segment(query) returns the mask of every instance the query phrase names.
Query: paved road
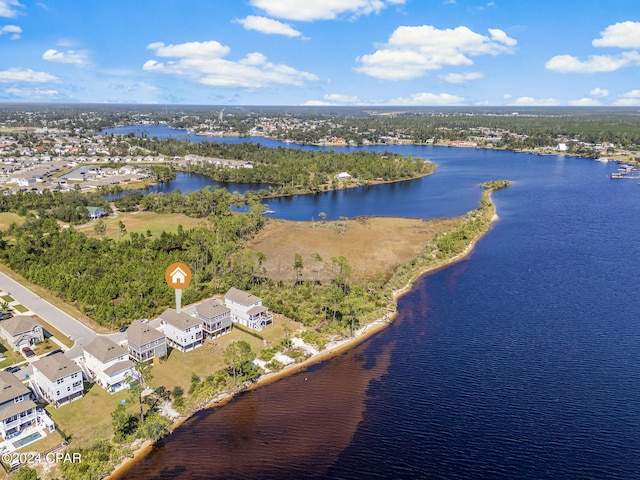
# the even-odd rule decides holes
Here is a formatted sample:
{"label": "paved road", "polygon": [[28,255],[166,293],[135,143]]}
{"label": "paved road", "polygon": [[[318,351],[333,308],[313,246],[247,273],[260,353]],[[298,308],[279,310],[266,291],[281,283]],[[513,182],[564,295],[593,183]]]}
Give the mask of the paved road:
{"label": "paved road", "polygon": [[34,313],[42,318],[62,333],[76,342],[74,350],[88,343],[96,336],[95,332],[74,318],[59,309],[55,306],[40,297],[5,274],[0,272],[0,288],[6,292],[12,297]]}

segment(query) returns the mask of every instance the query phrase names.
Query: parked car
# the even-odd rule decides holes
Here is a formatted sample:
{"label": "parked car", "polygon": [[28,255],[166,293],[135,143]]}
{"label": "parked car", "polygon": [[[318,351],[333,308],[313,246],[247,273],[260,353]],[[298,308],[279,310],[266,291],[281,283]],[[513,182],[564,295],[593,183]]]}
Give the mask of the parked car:
{"label": "parked car", "polygon": [[8,319],[13,317],[13,314],[9,312],[0,312],[0,320]]}
{"label": "parked car", "polygon": [[50,356],[54,355],[58,353],[63,353],[63,350],[61,349],[56,349],[46,354],[45,356]]}
{"label": "parked car", "polygon": [[119,330],[121,332],[123,332],[127,331],[128,327],[129,326],[124,325],[126,326],[122,326]]}
{"label": "parked car", "polygon": [[4,369],[4,371],[11,373],[15,373],[19,371],[21,368],[17,366],[9,366]]}
{"label": "parked car", "polygon": [[30,347],[26,346],[22,348],[22,351],[26,358],[30,358],[36,355]]}

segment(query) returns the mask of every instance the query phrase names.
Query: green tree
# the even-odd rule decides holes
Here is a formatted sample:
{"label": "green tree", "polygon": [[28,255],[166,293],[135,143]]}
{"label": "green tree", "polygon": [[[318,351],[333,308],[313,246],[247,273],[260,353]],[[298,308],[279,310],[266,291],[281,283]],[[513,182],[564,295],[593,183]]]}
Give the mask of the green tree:
{"label": "green tree", "polygon": [[121,239],[125,234],[126,236],[127,231],[126,227],[123,221],[121,220],[119,220],[118,225],[119,225],[119,229],[120,237]]}
{"label": "green tree", "polygon": [[296,275],[294,281],[294,283],[298,283],[300,279],[302,269],[304,268],[304,263],[301,254],[296,252],[294,255],[294,258],[293,269]]}
{"label": "green tree", "polygon": [[151,372],[151,364],[147,362],[137,362],[132,370],[129,380],[130,385],[129,389],[131,397],[137,399],[139,404],[140,424],[143,424],[145,419],[144,415],[142,394],[146,385],[152,380],[153,376]]}
{"label": "green tree", "polygon": [[114,434],[114,441],[118,443],[123,443],[129,441],[138,428],[138,420],[135,415],[132,415],[127,412],[124,404],[119,404],[111,414]]}
{"label": "green tree", "polygon": [[30,468],[26,466],[22,466],[24,467],[20,467],[12,478],[15,480],[36,480],[38,479],[36,470]]}
{"label": "green tree", "polygon": [[242,370],[243,364],[250,362],[255,358],[255,355],[251,348],[250,344],[244,340],[240,340],[232,343],[224,350],[223,355],[224,360],[231,370],[234,382],[236,382],[238,373]]}
{"label": "green tree", "polygon": [[94,230],[95,234],[103,238],[106,234],[107,228],[106,224],[104,220],[100,219],[101,220],[98,220],[94,226]]}

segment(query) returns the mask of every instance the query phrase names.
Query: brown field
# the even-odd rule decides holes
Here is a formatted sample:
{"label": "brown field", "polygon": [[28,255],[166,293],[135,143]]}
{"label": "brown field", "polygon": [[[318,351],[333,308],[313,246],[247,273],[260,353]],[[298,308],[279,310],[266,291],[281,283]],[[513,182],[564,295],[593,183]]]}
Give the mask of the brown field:
{"label": "brown field", "polygon": [[[416,257],[437,233],[441,233],[452,227],[459,220],[455,219],[437,219],[429,220],[382,217],[362,217],[346,221],[306,222],[271,220],[255,239],[248,243],[248,247],[265,254],[267,259],[263,266],[266,268],[265,276],[275,280],[294,281],[293,260],[296,252],[301,254],[305,265],[300,279],[327,281],[335,275],[337,269],[331,262],[332,257],[345,256],[353,269],[353,274],[362,279],[373,279],[380,273],[387,279],[399,265]],[[322,262],[315,261],[312,256],[317,253],[322,257]]]}
{"label": "brown field", "polygon": [[0,230],[7,230],[12,223],[16,223],[17,225],[21,225],[24,223],[25,217],[22,217],[14,213],[8,212],[2,212],[0,215]]}

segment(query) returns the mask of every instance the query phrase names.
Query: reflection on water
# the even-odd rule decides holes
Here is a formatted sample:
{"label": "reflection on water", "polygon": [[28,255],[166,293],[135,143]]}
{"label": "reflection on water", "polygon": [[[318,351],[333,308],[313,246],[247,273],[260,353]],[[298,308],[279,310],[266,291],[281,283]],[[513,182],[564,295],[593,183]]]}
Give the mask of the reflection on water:
{"label": "reflection on water", "polygon": [[351,442],[367,407],[367,392],[372,382],[378,380],[387,372],[394,343],[389,343],[374,351],[361,347],[345,353],[336,358],[279,381],[275,385],[250,391],[220,409],[200,412],[155,447],[151,454],[120,475],[120,479],[141,478],[191,479],[268,478],[296,478],[322,476]]}

